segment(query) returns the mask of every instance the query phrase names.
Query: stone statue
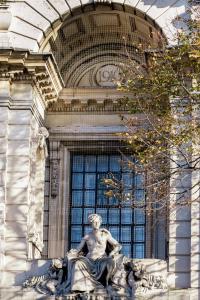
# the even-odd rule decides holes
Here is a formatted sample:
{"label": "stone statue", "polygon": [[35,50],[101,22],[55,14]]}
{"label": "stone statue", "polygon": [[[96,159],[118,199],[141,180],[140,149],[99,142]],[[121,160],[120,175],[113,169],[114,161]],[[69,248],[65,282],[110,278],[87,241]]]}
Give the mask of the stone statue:
{"label": "stone statue", "polygon": [[28,258],[31,259],[37,259],[41,257],[42,250],[44,245],[40,235],[36,228],[36,227],[35,223],[32,228],[29,230],[28,235],[28,241],[29,245],[28,250]]}
{"label": "stone statue", "polygon": [[[89,234],[85,235],[77,249],[73,249],[67,253],[66,257],[68,262],[68,280],[63,284],[64,293],[75,292],[73,291],[88,292],[100,290],[104,290],[104,286],[102,284],[100,280],[106,270],[105,286],[108,286],[109,279],[111,279],[112,273],[115,266],[115,262],[114,257],[120,252],[121,246],[111,235],[109,231],[105,229],[99,229],[102,222],[102,218],[96,214],[91,214],[88,218],[89,222],[92,226],[92,230]],[[112,249],[109,254],[106,251],[109,245]],[[86,256],[83,254],[86,246]]]}
{"label": "stone statue", "polygon": [[143,294],[149,291],[156,290],[162,292],[167,290],[167,286],[161,275],[157,276],[147,273],[145,267],[141,261],[136,260],[126,257],[122,254],[120,254],[121,246],[112,236],[108,230],[100,227],[102,220],[101,216],[92,213],[88,218],[92,228],[90,232],[83,237],[77,249],[71,249],[63,259],[53,259],[52,265],[47,273],[41,276],[34,276],[25,281],[24,287],[33,287],[39,292],[48,295],[56,295],[58,298],[64,296],[68,299],[92,299],[90,295],[96,299],[131,299],[138,294]]}
{"label": "stone statue", "polygon": [[28,232],[27,236],[28,246],[28,259],[37,259],[41,258],[42,251],[43,247],[43,218],[44,196],[44,184],[45,164],[45,160],[48,155],[46,140],[49,135],[48,130],[44,127],[39,127],[37,134],[34,138],[33,141],[31,163],[31,175],[30,186],[31,194],[29,207],[28,222]]}
{"label": "stone statue", "polygon": [[49,136],[49,134],[48,130],[44,127],[40,127],[38,133],[37,150],[41,156],[41,158],[45,158],[44,159],[48,157],[48,151],[47,147],[46,140]]}

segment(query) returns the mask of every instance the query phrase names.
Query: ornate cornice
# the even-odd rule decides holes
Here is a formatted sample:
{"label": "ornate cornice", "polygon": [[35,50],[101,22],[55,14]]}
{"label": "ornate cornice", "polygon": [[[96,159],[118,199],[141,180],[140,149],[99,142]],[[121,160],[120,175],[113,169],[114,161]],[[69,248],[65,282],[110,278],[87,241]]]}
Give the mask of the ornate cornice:
{"label": "ornate cornice", "polygon": [[122,92],[114,88],[73,88],[75,89],[69,88],[64,88],[60,94],[57,103],[51,103],[48,108],[48,113],[61,112],[89,112],[93,113],[98,112],[115,112],[113,113],[126,112],[128,109],[128,107],[125,100],[128,96],[129,99],[133,97],[132,93],[126,92]]}
{"label": "ornate cornice", "polygon": [[0,80],[9,79],[11,82],[16,81],[31,81],[38,90],[46,106],[47,106],[49,102],[56,101],[61,90],[63,86],[63,82],[52,54],[48,53],[45,54],[31,53],[28,51],[23,51],[11,49],[9,50],[0,49]]}
{"label": "ornate cornice", "polygon": [[67,103],[63,100],[58,99],[57,103],[51,103],[48,107],[48,111],[49,113],[60,112],[72,112],[70,113],[77,112],[85,112],[89,113],[102,112],[113,112],[118,113],[127,111],[128,109],[127,105],[124,103],[123,99],[115,100],[110,100],[109,103],[107,99],[106,99],[102,102],[99,103],[97,100],[86,100],[84,101],[80,99],[76,100],[78,102]]}

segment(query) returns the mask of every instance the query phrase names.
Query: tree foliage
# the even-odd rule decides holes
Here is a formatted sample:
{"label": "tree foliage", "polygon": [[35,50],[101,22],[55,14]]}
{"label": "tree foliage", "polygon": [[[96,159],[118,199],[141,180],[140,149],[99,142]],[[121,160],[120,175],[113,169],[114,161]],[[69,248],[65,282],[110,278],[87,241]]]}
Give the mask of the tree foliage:
{"label": "tree foliage", "polygon": [[[136,174],[146,174],[146,199],[140,202],[135,199],[133,192],[126,197],[122,192],[125,183],[117,181],[114,177],[105,182],[109,188],[108,194],[120,199],[122,203],[131,199],[133,207],[144,208],[150,215],[156,210],[163,211],[165,215],[167,208],[171,211],[177,206],[190,205],[192,201],[199,201],[200,180],[192,180],[192,175],[198,177],[200,166],[200,125],[199,121],[200,113],[200,17],[199,7],[188,7],[186,19],[176,18],[175,22],[183,23],[183,28],[177,30],[176,40],[173,46],[167,45],[164,40],[159,49],[145,49],[138,47],[140,54],[146,56],[146,63],[141,67],[131,61],[124,75],[124,81],[120,83],[119,89],[130,92],[133,96],[125,101],[130,113],[129,117],[121,116],[128,131],[123,136],[128,142],[136,160],[127,162]],[[137,119],[137,127],[135,125]]]}

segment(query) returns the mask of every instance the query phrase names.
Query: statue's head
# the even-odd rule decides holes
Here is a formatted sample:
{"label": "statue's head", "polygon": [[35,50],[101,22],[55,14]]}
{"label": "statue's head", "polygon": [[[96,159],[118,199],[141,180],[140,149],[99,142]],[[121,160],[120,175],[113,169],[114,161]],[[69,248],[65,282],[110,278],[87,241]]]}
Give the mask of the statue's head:
{"label": "statue's head", "polygon": [[96,214],[91,214],[88,216],[88,220],[91,225],[93,229],[99,229],[101,225],[102,221],[102,219],[100,215]]}

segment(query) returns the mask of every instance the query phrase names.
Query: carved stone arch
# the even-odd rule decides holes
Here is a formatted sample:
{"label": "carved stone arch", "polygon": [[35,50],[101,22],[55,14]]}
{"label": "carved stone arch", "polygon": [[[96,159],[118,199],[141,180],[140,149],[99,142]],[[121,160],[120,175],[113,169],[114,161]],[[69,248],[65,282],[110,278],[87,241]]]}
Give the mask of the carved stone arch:
{"label": "carved stone arch", "polygon": [[[95,77],[104,64],[108,64],[108,69],[104,70],[104,74],[110,72],[107,77],[114,77],[109,80],[108,87],[112,86],[112,80],[117,78],[112,74],[116,71],[116,67],[123,70],[125,66],[130,64],[129,60],[135,61],[138,64],[145,64],[145,56],[138,49],[141,45],[145,48],[152,47],[157,47],[162,43],[166,41],[161,29],[155,22],[136,9],[133,10],[132,6],[113,5],[106,3],[97,3],[94,10],[94,5],[89,5],[80,11],[77,9],[73,10],[71,15],[67,15],[62,24],[57,30],[56,37],[50,37],[44,49],[48,49],[53,53],[66,88],[83,87],[103,87]],[[113,70],[110,68],[113,64]]]}

